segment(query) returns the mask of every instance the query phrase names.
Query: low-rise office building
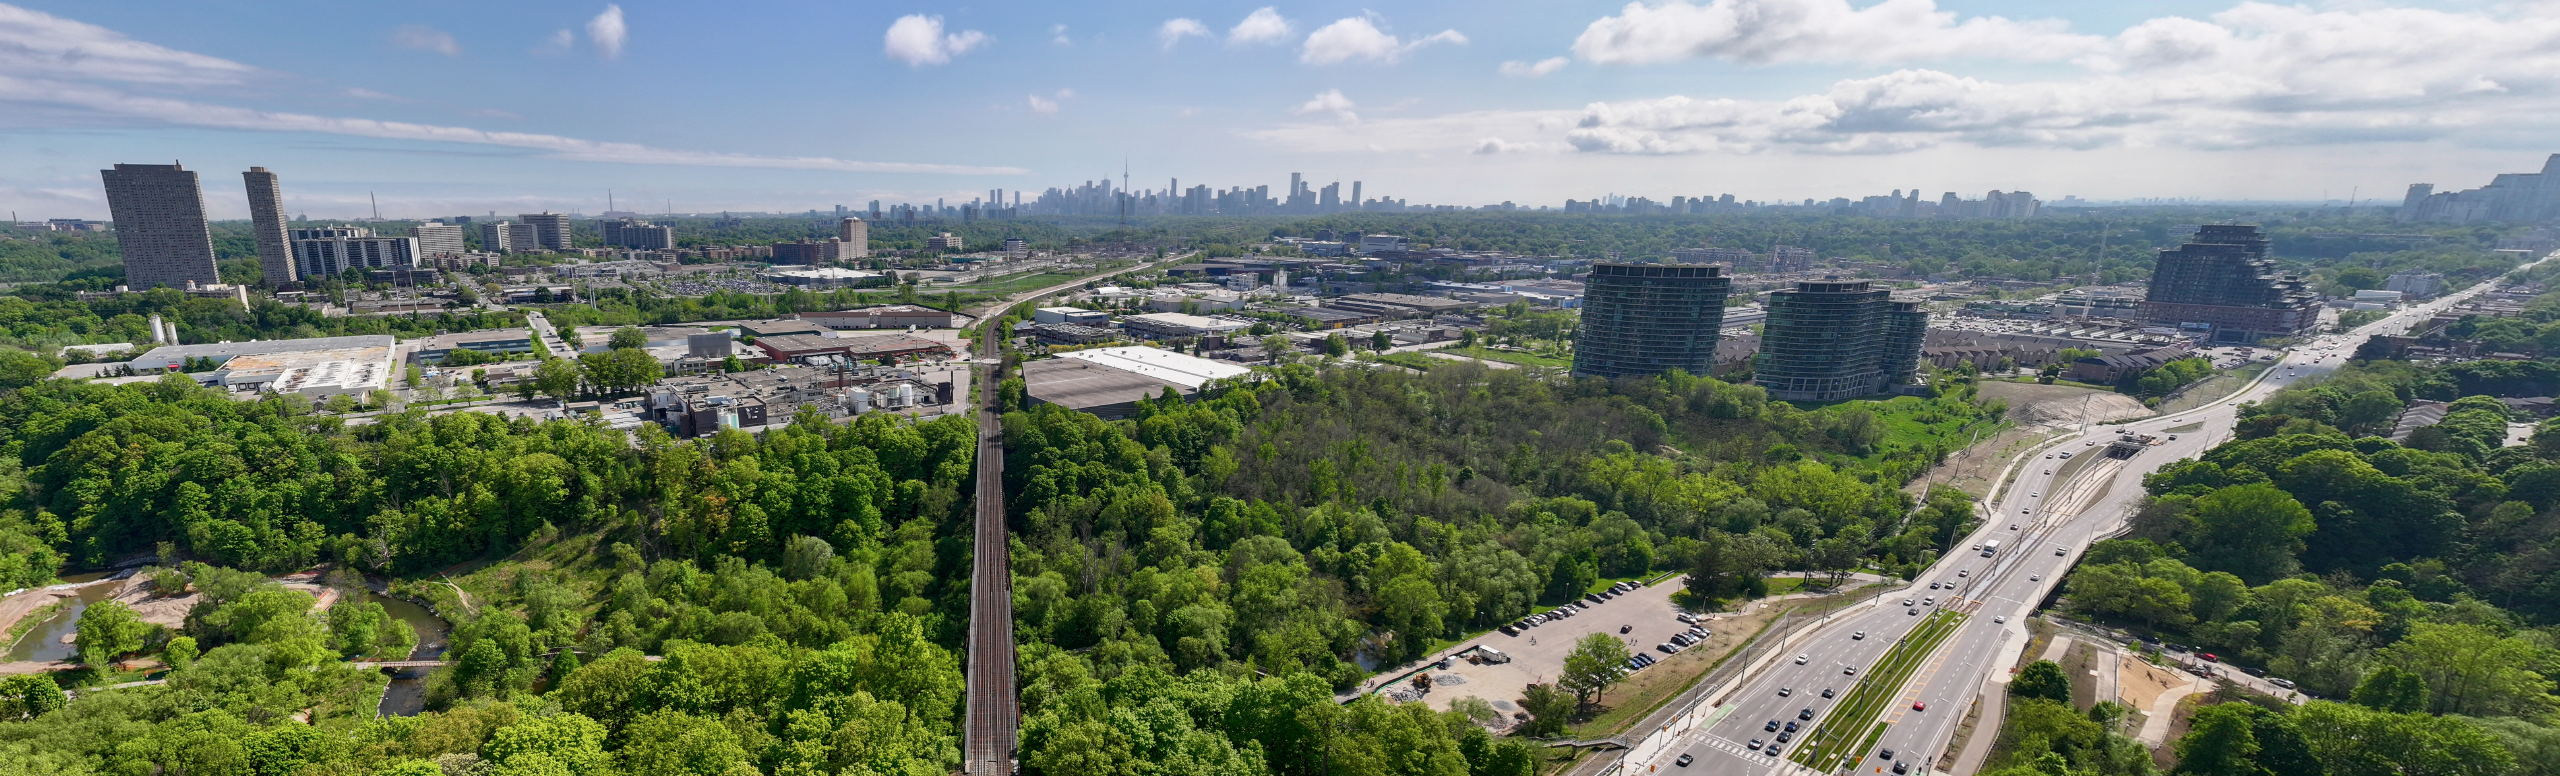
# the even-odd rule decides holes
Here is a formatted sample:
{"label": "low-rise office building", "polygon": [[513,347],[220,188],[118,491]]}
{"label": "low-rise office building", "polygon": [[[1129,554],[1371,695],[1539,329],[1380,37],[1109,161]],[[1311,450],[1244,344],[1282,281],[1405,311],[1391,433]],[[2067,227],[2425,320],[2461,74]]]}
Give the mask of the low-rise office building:
{"label": "low-rise office building", "polygon": [[1134,336],[1149,339],[1176,339],[1223,335],[1243,331],[1252,327],[1249,323],[1178,313],[1153,313],[1124,317],[1121,328]]}
{"label": "low-rise office building", "polygon": [[777,269],[759,274],[761,278],[773,282],[814,289],[831,289],[882,286],[889,283],[888,277],[884,274],[833,267],[812,267],[806,268]]}
{"label": "low-rise office building", "polygon": [[816,357],[835,356],[861,362],[873,362],[882,359],[906,360],[936,357],[949,357],[953,352],[944,342],[900,334],[886,334],[860,337],[825,337],[809,335],[761,336],[753,343],[775,362],[803,362]]}
{"label": "low-rise office building", "polygon": [[439,364],[454,351],[466,349],[490,356],[503,357],[510,354],[534,352],[535,346],[529,329],[517,328],[443,334],[411,342],[410,358],[414,363]]}
{"label": "low-rise office building", "polygon": [[1323,300],[1323,305],[1330,308],[1372,313],[1387,317],[1425,317],[1461,312],[1478,306],[1472,302],[1446,298],[1387,293],[1363,293]]}
{"label": "low-rise office building", "polygon": [[1111,318],[1109,311],[1092,310],[1070,307],[1042,307],[1034,310],[1034,322],[1042,324],[1073,324],[1083,326],[1096,326],[1107,325]]}
{"label": "low-rise office building", "polygon": [[954,313],[929,307],[901,304],[852,309],[843,311],[802,313],[797,316],[802,321],[832,329],[873,329],[913,327],[931,329],[953,328],[955,321]]}
{"label": "low-rise office building", "polygon": [[1070,323],[1034,323],[1023,330],[1043,344],[1060,345],[1090,345],[1108,342],[1118,339],[1118,335],[1110,329]]}

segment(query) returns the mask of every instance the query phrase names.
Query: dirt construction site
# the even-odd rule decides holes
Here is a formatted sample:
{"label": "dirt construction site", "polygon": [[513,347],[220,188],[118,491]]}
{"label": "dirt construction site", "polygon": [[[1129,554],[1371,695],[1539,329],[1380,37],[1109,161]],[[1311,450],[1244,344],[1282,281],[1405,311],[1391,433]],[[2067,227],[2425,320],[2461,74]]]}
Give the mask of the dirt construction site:
{"label": "dirt construction site", "polygon": [[1916,495],[1930,485],[1948,485],[1976,496],[1984,495],[2009,459],[2050,437],[2054,432],[2086,422],[2090,423],[2147,417],[2155,414],[2135,398],[2107,391],[2066,385],[2047,385],[1988,380],[1979,384],[1981,401],[2001,400],[2007,403],[2006,426],[1997,434],[1952,455],[1936,470],[1906,486]]}

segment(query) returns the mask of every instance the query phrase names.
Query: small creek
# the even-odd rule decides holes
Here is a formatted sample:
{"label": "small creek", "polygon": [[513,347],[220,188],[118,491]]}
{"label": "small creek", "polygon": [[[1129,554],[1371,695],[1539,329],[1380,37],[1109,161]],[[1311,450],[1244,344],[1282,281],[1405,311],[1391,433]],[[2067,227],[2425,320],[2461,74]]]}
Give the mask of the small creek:
{"label": "small creek", "polygon": [[[389,615],[411,625],[419,641],[408,659],[415,660],[440,659],[447,649],[449,625],[427,608],[411,601],[368,591],[364,595],[365,602],[380,603]],[[424,681],[432,669],[426,668],[397,669],[377,711],[384,716],[413,716],[423,711]]]}
{"label": "small creek", "polygon": [[[85,585],[77,589],[77,595],[63,599],[68,602],[42,623],[28,630],[20,640],[9,647],[6,660],[47,662],[70,660],[77,650],[68,640],[76,631],[80,615],[89,604],[107,598],[120,585],[114,584],[89,584],[107,579],[113,572],[96,572],[65,577],[62,585]],[[32,592],[20,595],[40,594]]]}

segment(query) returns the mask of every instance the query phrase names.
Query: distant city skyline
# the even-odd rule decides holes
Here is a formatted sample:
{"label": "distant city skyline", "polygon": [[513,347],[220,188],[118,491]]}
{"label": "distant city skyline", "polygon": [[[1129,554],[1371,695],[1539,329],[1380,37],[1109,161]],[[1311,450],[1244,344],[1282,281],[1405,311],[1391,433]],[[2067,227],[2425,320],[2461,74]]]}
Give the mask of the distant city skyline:
{"label": "distant city skyline", "polygon": [[[1553,205],[1612,193],[1653,198],[1724,193],[1760,202],[1871,196],[1917,184],[1928,194],[2023,190],[2100,202],[2152,198],[2305,203],[2397,200],[2413,182],[2466,191],[2542,158],[2560,120],[2560,50],[2547,45],[2560,14],[2551,4],[2373,3],[2291,6],[2185,0],[2123,5],[1987,0],[1673,0],[1582,8],[1517,0],[1476,5],[1114,3],[1099,7],[999,3],[948,8],[460,0],[431,14],[395,7],[219,6],[26,0],[0,6],[0,203],[21,218],[106,217],[97,169],[179,159],[199,170],[276,169],[289,178],[289,207],[327,218],[367,214],[369,193],[391,214],[603,211],[606,189],[645,212],[797,211],[844,202],[965,200],[991,189],[1038,191],[1125,162],[1134,181],[1193,180],[1216,187],[1272,185],[1294,170],[1314,182],[1359,181],[1412,203]],[[206,203],[213,219],[246,218],[247,202],[220,185]]]}

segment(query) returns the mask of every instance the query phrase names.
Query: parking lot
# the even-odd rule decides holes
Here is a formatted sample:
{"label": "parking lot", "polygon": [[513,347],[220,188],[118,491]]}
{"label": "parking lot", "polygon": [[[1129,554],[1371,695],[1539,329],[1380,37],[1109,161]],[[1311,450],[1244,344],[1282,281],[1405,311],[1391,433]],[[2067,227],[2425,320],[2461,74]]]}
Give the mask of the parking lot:
{"label": "parking lot", "polygon": [[[1474,695],[1491,701],[1506,715],[1517,710],[1516,704],[1528,684],[1555,682],[1574,643],[1589,633],[1606,633],[1626,641],[1630,653],[1645,653],[1657,658],[1671,657],[1654,648],[1690,626],[1675,619],[1681,610],[1670,601],[1670,596],[1682,588],[1677,575],[1591,606],[1573,616],[1529,628],[1512,637],[1495,630],[1467,643],[1466,647],[1487,646],[1513,658],[1505,663],[1471,664],[1462,658],[1451,661],[1451,669],[1431,669],[1436,684],[1422,699],[1434,709],[1446,710],[1455,698]],[[1702,617],[1700,622],[1715,631],[1712,621]],[[1387,687],[1401,690],[1407,686],[1398,682]],[[1658,665],[1642,671],[1661,670]]]}

